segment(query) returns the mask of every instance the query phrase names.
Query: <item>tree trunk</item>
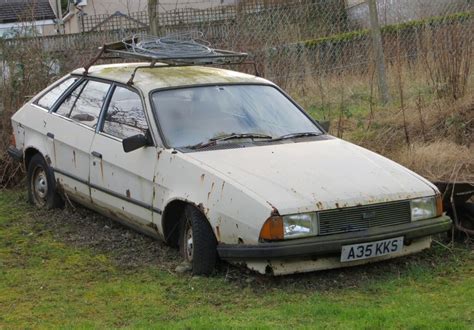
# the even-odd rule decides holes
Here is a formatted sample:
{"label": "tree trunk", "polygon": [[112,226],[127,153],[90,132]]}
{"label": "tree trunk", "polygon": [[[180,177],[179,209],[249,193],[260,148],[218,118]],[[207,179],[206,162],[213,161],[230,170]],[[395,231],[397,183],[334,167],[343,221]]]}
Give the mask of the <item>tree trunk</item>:
{"label": "tree trunk", "polygon": [[150,34],[156,36],[160,35],[159,34],[159,18],[157,9],[159,2],[158,0],[148,0],[148,6],[149,26]]}

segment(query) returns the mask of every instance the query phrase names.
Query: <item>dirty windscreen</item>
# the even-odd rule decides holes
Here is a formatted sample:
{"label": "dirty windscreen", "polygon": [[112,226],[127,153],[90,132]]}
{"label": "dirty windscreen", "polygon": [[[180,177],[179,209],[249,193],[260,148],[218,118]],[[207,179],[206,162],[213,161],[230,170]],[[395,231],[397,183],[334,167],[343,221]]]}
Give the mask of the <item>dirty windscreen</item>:
{"label": "dirty windscreen", "polygon": [[321,133],[317,127],[285,96],[274,87],[262,85],[223,85],[221,86],[211,86],[195,87],[158,91],[152,94],[152,101],[163,133],[167,143],[171,147],[184,147],[206,142],[214,138],[228,134],[259,134],[268,135],[275,138],[288,134],[307,132]]}

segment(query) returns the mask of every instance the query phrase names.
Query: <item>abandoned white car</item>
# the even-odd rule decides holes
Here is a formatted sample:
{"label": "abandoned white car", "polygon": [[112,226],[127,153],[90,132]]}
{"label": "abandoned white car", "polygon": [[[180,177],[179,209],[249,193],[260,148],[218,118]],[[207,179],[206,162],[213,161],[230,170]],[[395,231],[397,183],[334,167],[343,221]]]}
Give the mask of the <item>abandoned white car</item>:
{"label": "abandoned white car", "polygon": [[218,259],[245,265],[257,272],[278,275],[356,265],[414,253],[430,247],[431,235],[449,230],[452,222],[443,212],[439,192],[433,184],[402,166],[379,155],[330,135],[287,95],[272,82],[255,76],[208,66],[178,66],[149,63],[94,65],[87,70],[79,69],[64,77],[31,99],[12,117],[14,144],[9,149],[9,155],[24,163],[27,173],[29,199],[39,207],[51,208],[60,205],[64,196],[179,248],[185,260],[190,261],[194,274],[211,274]]}

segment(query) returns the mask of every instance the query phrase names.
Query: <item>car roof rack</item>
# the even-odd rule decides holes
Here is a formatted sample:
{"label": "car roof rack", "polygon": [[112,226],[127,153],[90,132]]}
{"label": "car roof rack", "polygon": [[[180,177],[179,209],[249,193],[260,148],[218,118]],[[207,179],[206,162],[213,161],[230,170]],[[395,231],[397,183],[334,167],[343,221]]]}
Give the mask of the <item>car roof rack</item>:
{"label": "car roof rack", "polygon": [[[246,62],[247,53],[224,50],[211,48],[210,43],[202,39],[203,33],[196,31],[192,31],[186,33],[174,34],[163,37],[159,37],[142,34],[136,34],[130,37],[117,42],[105,44],[99,48],[99,52],[89,63],[84,66],[84,75],[87,75],[90,67],[100,59],[137,59],[151,61],[150,65],[136,67],[128,83],[133,85],[133,79],[137,70],[140,68],[179,66],[208,65],[253,64],[257,77],[259,74],[255,62]],[[154,66],[158,62],[165,65]]]}

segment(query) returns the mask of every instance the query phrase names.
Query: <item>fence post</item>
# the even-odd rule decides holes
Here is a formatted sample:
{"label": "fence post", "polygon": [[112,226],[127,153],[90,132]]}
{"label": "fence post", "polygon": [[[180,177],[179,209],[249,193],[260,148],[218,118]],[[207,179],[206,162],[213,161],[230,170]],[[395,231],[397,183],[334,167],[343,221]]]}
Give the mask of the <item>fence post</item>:
{"label": "fence post", "polygon": [[386,76],[383,47],[381,34],[379,22],[378,17],[376,0],[367,0],[369,8],[370,23],[371,29],[372,42],[375,58],[375,62],[377,71],[378,81],[378,88],[381,100],[383,104],[387,103],[389,99],[388,86],[387,88]]}
{"label": "fence post", "polygon": [[148,10],[149,22],[150,34],[156,36],[160,35],[159,34],[159,18],[157,10],[158,4],[159,6],[159,1],[157,0],[148,0]]}

